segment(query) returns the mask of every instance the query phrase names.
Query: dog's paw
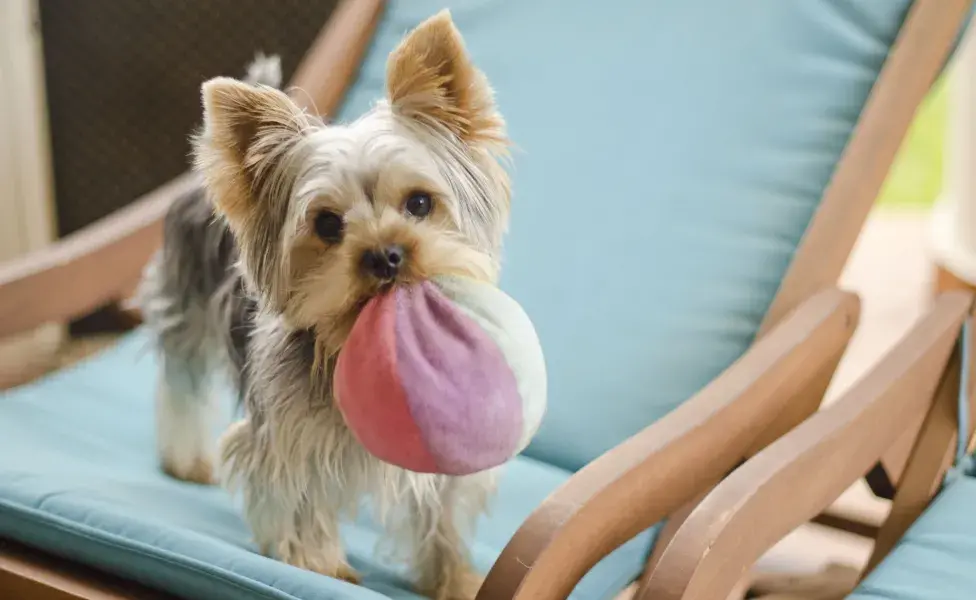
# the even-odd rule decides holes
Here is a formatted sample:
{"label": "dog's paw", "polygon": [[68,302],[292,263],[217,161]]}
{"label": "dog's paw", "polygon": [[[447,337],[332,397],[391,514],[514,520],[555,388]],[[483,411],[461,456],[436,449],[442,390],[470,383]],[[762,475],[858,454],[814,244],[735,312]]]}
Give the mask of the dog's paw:
{"label": "dog's paw", "polygon": [[211,485],[215,483],[214,472],[211,459],[204,457],[198,457],[190,461],[182,461],[170,460],[164,457],[162,461],[162,469],[167,475],[180,480],[205,485]]}
{"label": "dog's paw", "polygon": [[[331,578],[338,579],[356,584],[360,583],[360,575],[342,558],[337,558],[335,553],[329,553],[296,547],[290,544],[285,544],[278,556],[282,561],[294,566],[321,574]],[[267,556],[267,546],[262,546],[262,550]],[[338,550],[339,556],[345,555]]]}
{"label": "dog's paw", "polygon": [[352,567],[347,564],[343,563],[338,568],[334,577],[354,584],[359,584],[361,581],[360,575]]}
{"label": "dog's paw", "polygon": [[438,584],[427,589],[420,589],[419,591],[433,600],[474,600],[483,582],[483,577],[471,571],[458,571],[449,575],[446,579]]}
{"label": "dog's paw", "polygon": [[360,584],[361,578],[357,571],[344,562],[335,567],[313,566],[302,567],[328,577],[345,581],[354,584]]}

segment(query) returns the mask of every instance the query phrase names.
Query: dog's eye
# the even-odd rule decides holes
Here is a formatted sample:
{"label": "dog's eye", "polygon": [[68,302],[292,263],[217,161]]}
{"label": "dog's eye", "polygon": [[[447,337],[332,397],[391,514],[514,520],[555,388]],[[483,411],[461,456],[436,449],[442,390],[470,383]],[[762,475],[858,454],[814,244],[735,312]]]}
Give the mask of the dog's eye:
{"label": "dog's eye", "polygon": [[405,205],[406,212],[415,217],[420,218],[424,218],[429,215],[433,207],[433,200],[430,195],[424,192],[415,191],[408,196]]}
{"label": "dog's eye", "polygon": [[330,211],[322,211],[316,215],[314,224],[316,235],[322,240],[330,243],[334,243],[340,241],[342,237],[344,227],[344,223],[342,217]]}

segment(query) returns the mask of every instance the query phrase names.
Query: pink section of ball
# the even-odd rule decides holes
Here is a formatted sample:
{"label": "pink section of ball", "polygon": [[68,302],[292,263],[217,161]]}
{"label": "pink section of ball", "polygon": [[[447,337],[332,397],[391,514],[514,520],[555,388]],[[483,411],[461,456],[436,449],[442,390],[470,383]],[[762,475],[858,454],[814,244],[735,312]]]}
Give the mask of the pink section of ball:
{"label": "pink section of ball", "polygon": [[334,385],[336,400],[346,422],[359,442],[374,456],[389,463],[418,472],[437,472],[438,464],[428,450],[419,429],[410,412],[404,391],[397,378],[395,326],[396,312],[396,300],[393,294],[384,294],[371,300],[360,314],[337,361]]}
{"label": "pink section of ball", "polygon": [[500,465],[515,455],[522,432],[522,404],[516,379],[496,342],[474,321],[466,315],[430,281],[416,286],[397,290],[396,331],[398,381],[405,392],[410,411],[423,435],[424,443],[438,462],[438,472],[455,475],[469,474]]}

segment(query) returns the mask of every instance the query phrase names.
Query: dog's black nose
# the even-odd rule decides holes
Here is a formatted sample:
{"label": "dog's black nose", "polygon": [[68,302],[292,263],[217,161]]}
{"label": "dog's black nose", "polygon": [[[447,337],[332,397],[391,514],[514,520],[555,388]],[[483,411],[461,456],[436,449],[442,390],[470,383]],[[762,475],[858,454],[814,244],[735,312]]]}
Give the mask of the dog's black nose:
{"label": "dog's black nose", "polygon": [[390,245],[381,249],[375,250],[369,250],[364,253],[362,259],[362,266],[365,272],[380,280],[391,280],[396,277],[403,265],[405,258],[405,252],[401,245]]}

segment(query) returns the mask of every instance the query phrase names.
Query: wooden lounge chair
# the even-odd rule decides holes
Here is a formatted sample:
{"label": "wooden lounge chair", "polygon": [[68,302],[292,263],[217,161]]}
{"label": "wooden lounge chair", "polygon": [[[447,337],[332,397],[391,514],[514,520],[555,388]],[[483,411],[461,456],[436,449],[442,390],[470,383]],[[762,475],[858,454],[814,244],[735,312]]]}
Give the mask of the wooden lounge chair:
{"label": "wooden lounge chair", "polygon": [[[550,373],[550,412],[533,446],[508,467],[491,515],[481,523],[472,545],[475,562],[488,573],[479,598],[613,598],[635,592],[632,583],[656,566],[696,501],[746,459],[815,412],[858,319],[858,300],[834,286],[915,110],[949,54],[970,5],[966,0],[761,2],[631,0],[596,4],[583,0],[447,2],[476,62],[488,73],[516,144],[513,217],[502,284],[531,313],[545,347]],[[223,491],[176,482],[158,472],[152,435],[153,357],[144,351],[145,333],[136,331],[111,350],[70,369],[0,395],[0,544],[0,596],[34,598],[140,598],[162,593],[184,598],[412,598],[399,570],[371,553],[377,534],[369,521],[350,523],[343,533],[355,567],[367,575],[361,588],[256,555],[232,502]],[[103,303],[127,297],[160,237],[160,219],[173,198],[198,184],[188,175],[84,232],[0,271],[0,336],[84,314]],[[346,0],[295,79],[317,108],[331,113],[346,91],[339,116],[354,116],[382,93],[385,57],[405,31],[445,5],[442,0]]]}

